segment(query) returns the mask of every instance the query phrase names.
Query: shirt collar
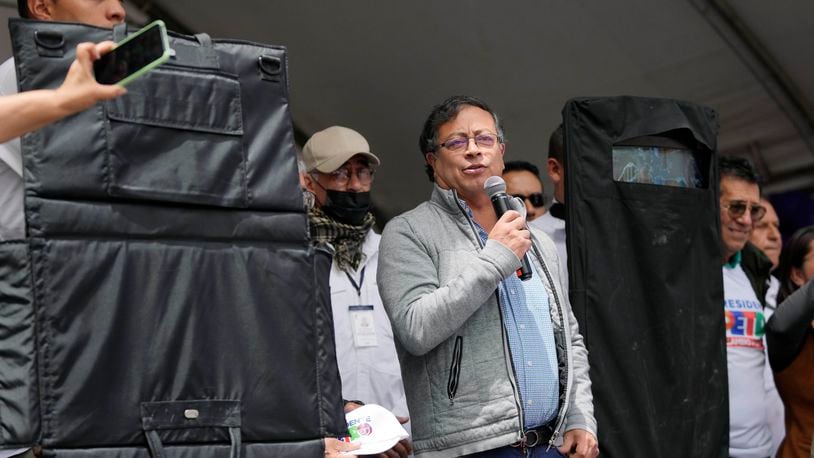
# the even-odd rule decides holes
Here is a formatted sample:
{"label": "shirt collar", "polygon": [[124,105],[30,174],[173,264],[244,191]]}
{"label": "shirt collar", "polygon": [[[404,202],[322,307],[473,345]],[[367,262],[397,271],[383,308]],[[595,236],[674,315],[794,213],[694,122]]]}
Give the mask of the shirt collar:
{"label": "shirt collar", "polygon": [[729,269],[733,269],[737,267],[741,262],[742,256],[742,252],[738,251],[731,257],[729,259],[723,266]]}

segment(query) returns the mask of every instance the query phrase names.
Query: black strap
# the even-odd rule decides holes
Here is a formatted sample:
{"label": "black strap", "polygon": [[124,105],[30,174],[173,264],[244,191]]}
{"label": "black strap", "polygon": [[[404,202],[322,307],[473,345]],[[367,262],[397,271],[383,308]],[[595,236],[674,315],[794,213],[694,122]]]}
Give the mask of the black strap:
{"label": "black strap", "polygon": [[[157,430],[146,430],[144,431],[147,441],[149,450],[152,458],[166,458],[164,447]],[[229,458],[240,458],[242,445],[241,435],[241,431],[240,427],[230,427],[228,430],[230,438],[230,453]]]}
{"label": "black strap", "polygon": [[204,33],[199,33],[194,35],[195,37],[202,47],[208,48],[212,48],[212,40],[210,36],[208,34]]}
{"label": "black strap", "polygon": [[167,455],[159,433],[162,430],[194,429],[207,428],[228,428],[230,439],[230,458],[240,458],[242,445],[241,436],[241,408],[240,401],[228,400],[190,400],[184,401],[145,402],[141,404],[142,426],[152,458],[166,458]]}
{"label": "black strap", "polygon": [[360,273],[360,277],[358,285],[349,272],[344,272],[349,280],[357,292],[357,294],[361,299],[361,291],[364,280],[366,266],[364,266]]}

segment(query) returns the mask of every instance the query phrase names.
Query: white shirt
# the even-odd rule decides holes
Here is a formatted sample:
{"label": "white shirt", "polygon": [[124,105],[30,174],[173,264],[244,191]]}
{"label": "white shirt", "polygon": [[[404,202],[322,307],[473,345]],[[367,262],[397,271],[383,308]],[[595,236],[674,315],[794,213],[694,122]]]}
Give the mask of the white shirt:
{"label": "white shirt", "polygon": [[[332,264],[330,276],[331,300],[335,332],[337,360],[342,381],[342,397],[347,400],[359,400],[365,403],[379,404],[398,416],[409,416],[405,396],[398,357],[395,349],[394,338],[389,319],[383,306],[377,287],[378,247],[381,236],[370,230],[365,239],[363,250],[366,256],[355,273],[350,274],[361,290],[358,292],[346,273],[338,268],[336,261]],[[373,306],[372,314],[375,324],[376,346],[357,347],[354,342],[352,316],[349,306]],[[361,281],[361,273],[364,268],[364,277]]]}
{"label": "white shirt", "polygon": [[735,458],[764,458],[770,456],[772,451],[772,436],[768,422],[768,395],[765,383],[766,360],[764,339],[765,331],[765,321],[763,308],[741,266],[731,268],[723,266],[724,292],[724,309],[726,316],[726,332],[729,402],[730,432],[729,455]]}
{"label": "white shirt", "polygon": [[[561,271],[563,273],[562,280],[564,285],[568,286],[568,274],[567,253],[566,240],[565,221],[551,215],[550,211],[547,212],[535,219],[529,222],[529,226],[539,229],[546,233],[553,241],[558,252]],[[557,203],[556,200],[552,203]]]}
{"label": "white shirt", "polygon": [[[21,145],[19,137],[4,143],[0,144],[0,241],[25,238],[24,204],[24,187],[22,173]],[[0,96],[16,94],[17,90],[16,72],[13,59],[7,59],[0,67]]]}

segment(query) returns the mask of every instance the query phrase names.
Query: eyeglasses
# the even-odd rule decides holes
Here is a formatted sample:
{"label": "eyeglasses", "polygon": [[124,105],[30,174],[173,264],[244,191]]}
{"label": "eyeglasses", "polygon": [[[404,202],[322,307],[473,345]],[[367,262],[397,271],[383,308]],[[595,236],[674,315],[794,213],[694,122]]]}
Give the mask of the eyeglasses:
{"label": "eyeglasses", "polygon": [[468,145],[470,139],[474,140],[477,146],[486,149],[491,149],[496,145],[498,138],[496,135],[488,133],[483,133],[472,137],[460,136],[456,136],[436,145],[439,147],[443,147],[451,151],[456,152],[464,150]]}
{"label": "eyeglasses", "polygon": [[744,215],[748,208],[749,210],[750,216],[753,222],[761,221],[766,212],[766,208],[758,204],[752,204],[748,202],[740,200],[734,200],[726,204],[722,204],[721,207],[727,209],[730,217],[734,219],[738,218]]}
{"label": "eyeglasses", "polygon": [[374,172],[372,168],[368,167],[361,167],[356,169],[355,173],[348,167],[342,167],[330,173],[322,173],[329,177],[336,184],[343,187],[349,183],[352,175],[354,174],[361,185],[367,185],[371,183],[373,178]]}
{"label": "eyeglasses", "polygon": [[538,208],[544,206],[544,195],[541,193],[533,193],[528,195],[518,194],[510,194],[513,196],[529,202],[531,203],[531,205]]}

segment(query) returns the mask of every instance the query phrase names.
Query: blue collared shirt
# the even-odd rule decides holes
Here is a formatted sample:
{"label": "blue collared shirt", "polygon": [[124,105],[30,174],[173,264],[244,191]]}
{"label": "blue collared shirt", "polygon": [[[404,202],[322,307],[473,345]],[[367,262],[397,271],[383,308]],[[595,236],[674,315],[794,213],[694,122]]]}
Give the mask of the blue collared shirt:
{"label": "blue collared shirt", "polygon": [[[526,429],[543,425],[555,420],[558,411],[559,389],[558,365],[554,335],[549,306],[549,296],[537,269],[530,280],[521,281],[514,273],[502,281],[499,286],[500,307],[504,326],[507,335],[524,414],[524,420]],[[489,235],[474,219],[470,208],[465,202],[460,201],[477,229],[481,241],[485,244]]]}

